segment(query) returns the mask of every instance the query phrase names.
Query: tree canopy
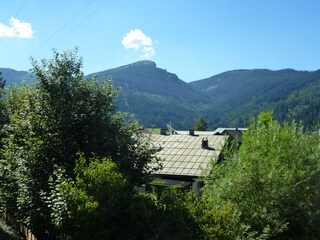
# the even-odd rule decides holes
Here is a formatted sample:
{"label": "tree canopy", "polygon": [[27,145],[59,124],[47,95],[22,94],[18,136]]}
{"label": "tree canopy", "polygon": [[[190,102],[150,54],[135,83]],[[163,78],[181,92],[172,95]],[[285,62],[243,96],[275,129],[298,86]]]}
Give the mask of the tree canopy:
{"label": "tree canopy", "polygon": [[[87,160],[86,163],[89,167],[91,161],[107,158],[116,165],[108,170],[118,172],[122,177],[114,179],[116,180],[124,178],[128,185],[128,192],[134,192],[135,187],[148,181],[150,174],[150,161],[157,161],[153,156],[153,150],[148,146],[147,142],[138,130],[138,124],[134,121],[127,119],[123,114],[115,112],[114,100],[117,93],[109,80],[100,83],[94,78],[89,80],[85,79],[81,70],[83,60],[77,56],[77,50],[61,53],[54,51],[52,59],[39,62],[32,60],[32,71],[37,79],[35,86],[25,86],[11,89],[5,101],[8,123],[4,127],[3,147],[0,165],[1,191],[1,197],[2,207],[13,212],[23,221],[29,225],[39,239],[57,239],[57,227],[71,216],[64,215],[63,206],[68,206],[65,198],[61,197],[59,188],[63,183],[75,180],[80,175],[75,169],[80,155]],[[95,179],[85,178],[87,182]]]}
{"label": "tree canopy", "polygon": [[295,123],[281,125],[271,118],[272,113],[264,113],[259,115],[258,120],[252,121],[248,130],[243,137],[243,143],[239,151],[222,163],[215,165],[204,189],[204,199],[214,200],[211,206],[220,209],[227,208],[233,212],[233,221],[241,223],[242,227],[235,230],[243,233],[247,232],[247,238],[251,237],[273,239],[318,239],[320,235],[320,229],[318,225],[320,218],[320,210],[319,206],[320,194],[320,141],[319,136],[305,134],[301,126]]}
{"label": "tree canopy", "polygon": [[207,124],[207,123],[201,115],[197,120],[194,125],[194,130],[201,131],[206,131],[208,127]]}

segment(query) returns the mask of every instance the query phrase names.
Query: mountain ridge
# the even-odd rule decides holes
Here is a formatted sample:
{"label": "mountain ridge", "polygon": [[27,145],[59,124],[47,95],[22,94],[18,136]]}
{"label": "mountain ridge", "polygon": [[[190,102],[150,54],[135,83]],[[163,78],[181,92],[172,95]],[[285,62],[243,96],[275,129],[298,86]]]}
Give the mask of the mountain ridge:
{"label": "mountain ridge", "polygon": [[[227,71],[207,78],[186,83],[175,74],[158,67],[155,62],[145,60],[86,75],[86,78],[96,77],[99,81],[112,77],[114,86],[122,89],[116,103],[119,110],[133,113],[143,126],[148,127],[152,124],[162,127],[171,122],[175,128],[192,128],[195,121],[200,115],[204,117],[212,129],[219,126],[247,127],[250,117],[255,116],[262,111],[274,110],[275,116],[279,121],[295,120],[304,121],[307,127],[320,125],[320,111],[318,107],[320,103],[320,70],[312,71],[301,71],[290,69],[271,70],[267,69],[239,69]],[[3,72],[3,76],[9,83],[13,79],[7,80],[9,75],[0,68],[0,72]],[[15,80],[24,76],[29,72],[20,71]]]}

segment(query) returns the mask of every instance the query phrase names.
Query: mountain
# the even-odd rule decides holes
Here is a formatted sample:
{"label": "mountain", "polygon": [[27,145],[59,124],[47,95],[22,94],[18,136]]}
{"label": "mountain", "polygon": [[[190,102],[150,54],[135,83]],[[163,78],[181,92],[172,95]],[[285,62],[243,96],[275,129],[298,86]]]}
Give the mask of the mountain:
{"label": "mountain", "polygon": [[[281,122],[294,120],[303,122],[306,128],[310,130],[320,128],[320,71],[298,71],[291,69],[286,69],[274,71],[266,69],[236,70],[226,72],[204,79],[188,83],[181,80],[178,76],[163,69],[157,67],[155,63],[150,61],[141,61],[131,64],[87,75],[86,78],[96,77],[99,81],[112,77],[114,87],[122,89],[116,101],[117,106],[119,111],[130,112],[137,118],[144,127],[149,127],[154,124],[159,127],[165,127],[170,122],[177,129],[185,129],[192,128],[198,116],[203,116],[211,129],[218,127],[247,127],[251,117],[257,116],[259,112],[273,110],[275,118]],[[32,81],[32,76],[27,72],[0,68],[2,73],[8,84],[14,83],[21,83],[21,79]]]}
{"label": "mountain", "polygon": [[92,74],[85,76],[88,78],[95,77],[99,80],[105,79],[112,77],[114,87],[121,87],[122,90],[117,100],[118,110],[127,112],[134,113],[136,117],[146,128],[153,124],[162,127],[171,122],[178,128],[184,128],[197,118],[197,103],[204,101],[203,94],[180,79],[176,75],[165,70],[157,67],[155,63],[150,61],[140,61],[128,65]]}
{"label": "mountain", "polygon": [[86,78],[96,77],[99,79],[104,79],[112,76],[113,83],[115,87],[121,87],[125,91],[145,92],[158,95],[180,99],[188,101],[193,99],[194,101],[198,101],[202,99],[202,95],[195,89],[185,82],[178,78],[176,74],[170,73],[163,69],[157,67],[155,62],[144,60],[120,67],[108,70],[87,75]]}
{"label": "mountain", "polygon": [[[210,109],[212,111],[211,115],[215,113],[219,114],[218,125],[226,123],[230,126],[237,126],[247,124],[251,116],[256,116],[260,111],[274,110],[275,117],[280,121],[291,120],[303,120],[308,125],[313,125],[320,121],[320,112],[318,107],[320,104],[319,96],[320,90],[319,86],[320,82],[320,70],[316,71],[296,71],[292,69],[287,69],[275,71],[264,69],[257,69],[253,70],[236,70],[223,73],[201,80],[192,82],[189,84],[204,94],[209,100],[206,110]],[[304,114],[314,116],[306,121]],[[304,97],[304,102],[301,101]]]}
{"label": "mountain", "polygon": [[2,77],[6,80],[6,85],[16,84],[19,86],[21,85],[22,81],[30,82],[34,81],[34,77],[29,73],[31,72],[23,71],[17,71],[13,69],[7,68],[0,68],[0,72],[2,73]]}

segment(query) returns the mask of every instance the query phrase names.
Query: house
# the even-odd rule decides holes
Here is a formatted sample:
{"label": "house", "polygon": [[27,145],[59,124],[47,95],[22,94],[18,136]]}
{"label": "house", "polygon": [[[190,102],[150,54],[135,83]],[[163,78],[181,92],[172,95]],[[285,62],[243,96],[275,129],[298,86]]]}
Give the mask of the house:
{"label": "house", "polygon": [[247,130],[247,128],[217,128],[215,132],[214,131],[214,135],[227,135],[231,138],[229,139],[235,140],[240,144],[242,144],[242,136],[243,132]]}
{"label": "house", "polygon": [[188,135],[187,132],[176,131],[176,133],[171,135],[158,135],[154,134],[150,136],[151,141],[154,147],[159,150],[155,156],[161,159],[162,168],[154,173],[157,178],[152,184],[153,186],[162,187],[174,186],[182,188],[192,188],[197,192],[201,186],[201,182],[200,179],[206,175],[210,169],[210,164],[214,161],[218,161],[222,150],[229,136],[221,135],[213,135],[213,132],[199,133],[190,131]]}

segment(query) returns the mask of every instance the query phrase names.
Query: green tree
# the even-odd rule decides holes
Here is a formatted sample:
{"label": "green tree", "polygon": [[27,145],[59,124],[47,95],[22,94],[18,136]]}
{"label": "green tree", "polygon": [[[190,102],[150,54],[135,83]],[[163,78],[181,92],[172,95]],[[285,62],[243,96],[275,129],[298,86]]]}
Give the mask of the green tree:
{"label": "green tree", "polygon": [[201,115],[195,123],[194,126],[194,130],[201,131],[206,131],[207,129],[207,124],[203,117]]}
{"label": "green tree", "polygon": [[[0,74],[0,130],[1,128],[2,129],[5,123],[9,122],[8,121],[5,109],[5,106],[3,98],[4,94],[4,89],[6,84],[6,80],[3,78],[2,73],[1,71]],[[0,138],[3,138],[3,134],[2,130],[1,130],[0,131]],[[1,146],[1,142],[0,144]]]}
{"label": "green tree", "polygon": [[[75,179],[70,178],[61,185],[59,190],[65,201],[66,209],[65,207],[67,217],[61,221],[55,221],[61,230],[60,239],[109,239],[116,238],[116,234],[120,234],[121,228],[125,227],[119,221],[119,216],[124,217],[129,204],[133,195],[131,194],[130,187],[126,178],[120,173],[117,165],[110,159],[91,159],[89,162],[81,155],[75,167]],[[58,206],[57,210],[62,209]]]}
{"label": "green tree", "polygon": [[169,134],[173,134],[175,130],[171,122],[169,122],[166,126],[167,130],[169,133]]}
{"label": "green tree", "polygon": [[224,162],[215,166],[204,190],[204,197],[216,199],[212,207],[218,209],[230,204],[239,214],[240,223],[244,225],[249,235],[262,238],[283,239],[318,239],[320,235],[320,229],[318,224],[320,219],[320,210],[319,206],[320,194],[320,141],[319,136],[306,135],[299,124],[294,123],[281,125],[276,121],[272,120],[269,112],[260,115],[256,121],[252,121],[248,131],[244,134],[243,143],[238,152]]}
{"label": "green tree", "polygon": [[0,73],[0,89],[4,89],[6,82],[7,81],[3,78],[2,73],[1,71]]}
{"label": "green tree", "polygon": [[[87,159],[95,159],[112,158],[119,171],[126,179],[130,191],[134,192],[135,187],[148,181],[151,169],[149,163],[156,160],[146,141],[138,129],[138,124],[130,119],[125,121],[126,115],[115,112],[114,100],[117,94],[109,80],[100,83],[94,78],[89,80],[85,79],[81,70],[83,60],[77,56],[77,50],[61,53],[54,51],[52,60],[43,60],[39,63],[32,59],[33,73],[38,79],[34,87],[23,86],[10,91],[6,100],[6,107],[9,120],[4,129],[5,136],[2,140],[4,147],[0,162],[1,194],[2,207],[12,211],[22,220],[29,225],[39,239],[54,239],[58,236],[56,220],[68,216],[56,214],[58,209],[66,207],[65,203],[58,198],[59,187],[69,178],[73,179],[77,176],[74,171],[79,152]],[[52,204],[53,198],[60,204]]]}

